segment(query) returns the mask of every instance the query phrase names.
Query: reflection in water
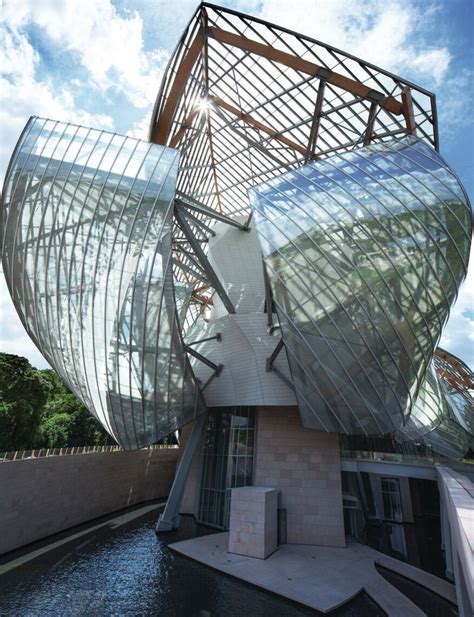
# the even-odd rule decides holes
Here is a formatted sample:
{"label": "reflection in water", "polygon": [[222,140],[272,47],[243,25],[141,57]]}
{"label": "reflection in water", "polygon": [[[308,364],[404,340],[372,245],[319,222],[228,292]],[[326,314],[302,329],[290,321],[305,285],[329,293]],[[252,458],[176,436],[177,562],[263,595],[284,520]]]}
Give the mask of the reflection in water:
{"label": "reflection in water", "polygon": [[384,475],[377,473],[366,473],[342,472],[344,515],[346,533],[358,541],[384,553],[445,579],[446,568],[442,551],[439,493],[436,482],[430,480]]}
{"label": "reflection in water", "polygon": [[[95,616],[114,615],[184,617],[234,617],[244,615],[251,617],[300,617],[321,614],[310,609],[295,604],[226,576],[198,563],[175,554],[167,548],[169,543],[212,532],[208,529],[196,525],[191,517],[181,517],[181,530],[156,537],[154,530],[157,514],[155,510],[115,530],[109,526],[95,531],[20,567],[1,577],[0,615],[31,617],[47,615],[66,617],[82,615]],[[361,594],[348,605],[330,614],[339,617],[382,617],[384,613],[367,595]]]}

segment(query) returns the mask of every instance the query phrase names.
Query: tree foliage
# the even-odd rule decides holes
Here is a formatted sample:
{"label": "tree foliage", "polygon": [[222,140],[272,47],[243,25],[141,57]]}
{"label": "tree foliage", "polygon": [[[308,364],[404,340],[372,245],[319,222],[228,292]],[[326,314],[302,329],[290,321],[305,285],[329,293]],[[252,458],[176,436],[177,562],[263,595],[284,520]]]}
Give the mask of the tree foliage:
{"label": "tree foliage", "polygon": [[0,450],[19,450],[46,447],[46,448],[114,444],[112,439],[78,399],[64,386],[55,372],[50,369],[38,370],[31,366],[26,358],[10,354],[0,353]]}

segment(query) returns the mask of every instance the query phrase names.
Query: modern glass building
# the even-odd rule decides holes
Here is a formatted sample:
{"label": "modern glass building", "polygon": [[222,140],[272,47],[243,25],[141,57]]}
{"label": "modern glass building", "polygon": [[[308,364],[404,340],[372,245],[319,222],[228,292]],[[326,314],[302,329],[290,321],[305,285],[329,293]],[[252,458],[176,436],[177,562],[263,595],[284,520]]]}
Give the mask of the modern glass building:
{"label": "modern glass building", "polygon": [[[437,344],[467,270],[472,232],[472,209],[459,179],[440,154],[435,95],[399,77],[321,42],[231,10],[202,3],[191,20],[171,57],[153,110],[148,142],[42,118],[30,118],[13,154],[3,188],[2,223],[3,266],[12,298],[28,333],[62,379],[125,449],[151,445],[180,428],[188,454],[175,483],[173,511],[163,518],[173,527],[178,511],[194,513],[199,520],[224,529],[228,525],[230,488],[255,484],[280,489],[281,536],[295,542],[343,545],[343,503],[350,510],[350,478],[341,479],[341,451],[405,453],[461,460],[473,445],[473,371]],[[381,482],[381,502],[395,523],[401,511],[399,481],[389,476]],[[359,514],[347,513],[346,520],[356,527]],[[359,481],[358,489],[371,493],[370,483]]]}

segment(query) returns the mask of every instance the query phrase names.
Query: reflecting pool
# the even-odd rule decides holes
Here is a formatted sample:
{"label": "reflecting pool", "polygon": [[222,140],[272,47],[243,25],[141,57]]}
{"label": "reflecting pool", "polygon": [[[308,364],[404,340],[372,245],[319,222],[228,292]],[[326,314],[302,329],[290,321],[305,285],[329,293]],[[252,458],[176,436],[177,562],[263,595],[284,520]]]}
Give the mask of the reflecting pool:
{"label": "reflecting pool", "polygon": [[[154,529],[159,510],[155,509],[115,529],[111,516],[109,524],[96,529],[97,524],[108,519],[100,519],[90,523],[91,530],[85,525],[48,539],[48,543],[86,529],[84,534],[31,560],[0,577],[0,615],[7,617],[34,617],[46,615],[76,616],[131,615],[153,615],[171,617],[234,617],[244,615],[248,617],[301,617],[320,613],[293,603],[227,576],[172,552],[168,547],[170,543],[213,532],[209,529],[195,524],[191,517],[182,517],[181,530],[156,537]],[[383,612],[367,595],[360,595],[347,605],[331,614],[340,617],[382,617]],[[44,542],[28,547],[28,551],[43,546]],[[19,550],[13,557],[22,554]]]}
{"label": "reflecting pool", "polygon": [[[174,553],[168,548],[168,544],[188,538],[214,532],[204,527],[197,526],[191,517],[182,517],[181,530],[156,537],[154,529],[159,510],[155,509],[116,528],[111,517],[97,520],[26,549],[30,551],[79,531],[86,531],[82,535],[27,562],[0,577],[0,615],[8,617],[58,616],[65,617],[86,615],[90,617],[110,615],[185,617],[302,617],[321,613],[301,606],[227,576]],[[339,617],[382,617],[383,612],[367,595],[360,595],[349,604],[330,614]],[[107,525],[97,528],[97,524],[106,521]],[[22,551],[18,551],[13,557],[21,556]]]}

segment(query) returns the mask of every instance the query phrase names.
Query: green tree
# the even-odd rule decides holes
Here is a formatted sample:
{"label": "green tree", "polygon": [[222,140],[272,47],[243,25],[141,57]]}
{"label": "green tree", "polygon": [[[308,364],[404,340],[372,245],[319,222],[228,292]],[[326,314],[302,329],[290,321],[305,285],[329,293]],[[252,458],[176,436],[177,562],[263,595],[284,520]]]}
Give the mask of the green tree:
{"label": "green tree", "polygon": [[42,420],[39,431],[40,446],[50,448],[54,447],[99,445],[114,444],[113,440],[106,432],[95,418],[90,414],[85,406],[68,390],[62,385],[62,390],[47,402],[44,408]]}
{"label": "green tree", "polygon": [[51,392],[51,383],[24,358],[13,354],[0,353],[0,450],[14,450],[29,449],[33,446],[41,421],[43,408]]}
{"label": "green tree", "polygon": [[58,375],[51,369],[38,370],[31,366],[27,359],[15,355],[0,353],[0,450],[19,450],[37,448],[102,445],[115,444],[113,440],[86,408],[62,383]]}

